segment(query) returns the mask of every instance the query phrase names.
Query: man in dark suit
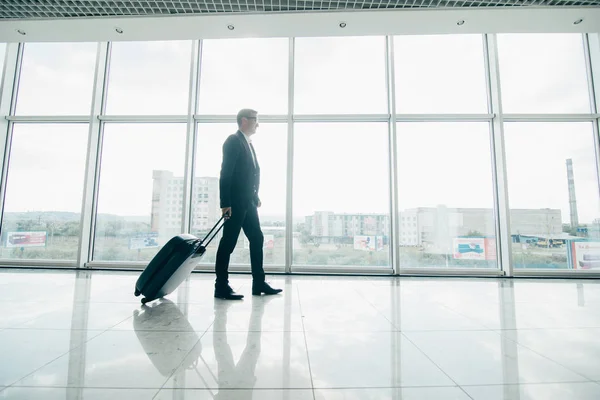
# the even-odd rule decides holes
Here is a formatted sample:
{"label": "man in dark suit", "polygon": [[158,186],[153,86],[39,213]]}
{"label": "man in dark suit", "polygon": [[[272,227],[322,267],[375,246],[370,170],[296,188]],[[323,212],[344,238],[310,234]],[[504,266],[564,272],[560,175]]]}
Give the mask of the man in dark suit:
{"label": "man in dark suit", "polygon": [[223,146],[223,157],[219,181],[220,193],[220,205],[226,220],[223,230],[223,236],[219,244],[216,257],[216,279],[214,297],[230,300],[240,300],[244,296],[234,292],[228,282],[228,268],[231,254],[235,247],[242,228],[249,241],[252,276],[253,280],[252,289],[252,295],[274,295],[283,290],[271,288],[265,281],[265,275],[263,267],[263,248],[264,238],[260,225],[257,209],[262,205],[258,195],[260,180],[260,169],[252,143],[251,139],[259,125],[256,111],[249,109],[241,109],[237,116],[238,131],[227,138]]}

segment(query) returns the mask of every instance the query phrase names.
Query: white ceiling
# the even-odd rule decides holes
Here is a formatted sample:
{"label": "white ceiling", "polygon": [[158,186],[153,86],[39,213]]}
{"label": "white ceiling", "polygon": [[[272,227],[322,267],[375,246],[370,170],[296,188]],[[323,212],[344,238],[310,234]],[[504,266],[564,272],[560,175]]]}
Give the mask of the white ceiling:
{"label": "white ceiling", "polygon": [[[375,35],[398,34],[447,34],[468,33],[581,32],[600,32],[600,7],[586,8],[549,7],[545,8],[523,7],[510,8],[414,9],[362,11],[307,12],[238,14],[211,14],[171,16],[152,16],[27,20],[0,20],[0,42],[114,41],[157,40],[171,40],[213,38],[331,36]],[[573,24],[577,19],[583,19],[582,24]],[[340,22],[346,22],[346,28],[340,28]],[[115,28],[120,28],[124,33],[118,34]],[[234,30],[228,30],[228,25],[234,25]],[[460,26],[456,23],[461,20],[466,21]]]}

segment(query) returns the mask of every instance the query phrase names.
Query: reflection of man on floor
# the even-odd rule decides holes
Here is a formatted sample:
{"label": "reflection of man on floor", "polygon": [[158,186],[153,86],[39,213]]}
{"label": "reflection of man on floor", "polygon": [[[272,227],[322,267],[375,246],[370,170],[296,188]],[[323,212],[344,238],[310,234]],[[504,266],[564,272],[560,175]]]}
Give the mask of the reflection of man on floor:
{"label": "reflection of man on floor", "polygon": [[[227,332],[227,311],[232,302],[219,302],[215,304],[215,318],[213,330],[213,347],[218,366],[218,378],[219,392],[215,395],[214,399],[252,399],[252,391],[257,380],[255,372],[261,349],[262,320],[265,304],[275,297],[261,296],[263,297],[253,297],[251,315],[248,328],[246,346],[237,364],[234,363],[233,353],[228,343]],[[224,391],[224,389],[235,389]]]}

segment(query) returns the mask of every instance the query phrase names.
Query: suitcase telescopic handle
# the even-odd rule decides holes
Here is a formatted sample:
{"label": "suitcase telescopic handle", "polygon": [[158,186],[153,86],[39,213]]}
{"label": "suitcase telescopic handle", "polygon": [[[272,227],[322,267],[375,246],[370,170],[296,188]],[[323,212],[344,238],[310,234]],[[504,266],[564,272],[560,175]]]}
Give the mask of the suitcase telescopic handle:
{"label": "suitcase telescopic handle", "polygon": [[212,228],[209,232],[201,242],[202,247],[207,247],[210,243],[216,236],[223,227],[225,223],[221,224],[220,224],[224,219],[224,215],[223,215]]}

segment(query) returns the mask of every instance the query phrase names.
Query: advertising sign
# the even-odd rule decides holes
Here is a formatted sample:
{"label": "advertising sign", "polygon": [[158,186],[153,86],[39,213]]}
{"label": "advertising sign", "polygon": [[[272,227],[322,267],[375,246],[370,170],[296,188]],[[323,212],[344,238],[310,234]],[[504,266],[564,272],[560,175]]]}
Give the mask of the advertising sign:
{"label": "advertising sign", "polygon": [[485,238],[485,254],[486,260],[497,260],[496,242],[495,238]]}
{"label": "advertising sign", "polygon": [[46,247],[47,231],[34,231],[32,232],[8,232],[6,242],[6,247],[10,248],[41,247]]}
{"label": "advertising sign", "polygon": [[454,238],[453,247],[454,259],[475,260],[485,260],[485,238]]}
{"label": "advertising sign", "polygon": [[573,269],[600,269],[600,242],[592,241],[571,241],[570,251],[571,253],[569,258]]}
{"label": "advertising sign", "polygon": [[383,250],[383,236],[368,236],[362,235],[360,236],[354,236],[354,244],[353,248],[356,250],[367,251],[378,251]]}
{"label": "advertising sign", "polygon": [[137,249],[138,250],[148,248],[155,248],[159,247],[158,240],[157,242],[158,236],[158,232],[151,232],[145,234],[137,235],[130,238],[129,243],[129,249],[133,250]]}
{"label": "advertising sign", "polygon": [[473,237],[466,238],[454,238],[453,245],[453,259],[474,260],[478,260],[482,261],[487,260],[492,260],[496,259],[496,245],[495,238]]}

